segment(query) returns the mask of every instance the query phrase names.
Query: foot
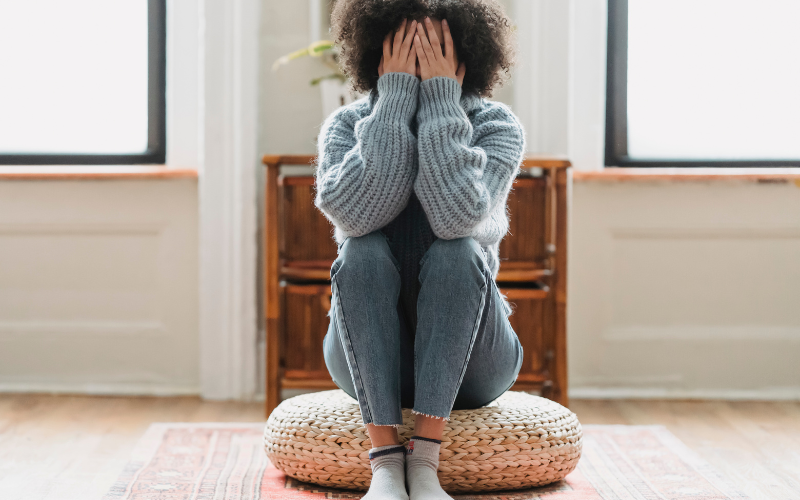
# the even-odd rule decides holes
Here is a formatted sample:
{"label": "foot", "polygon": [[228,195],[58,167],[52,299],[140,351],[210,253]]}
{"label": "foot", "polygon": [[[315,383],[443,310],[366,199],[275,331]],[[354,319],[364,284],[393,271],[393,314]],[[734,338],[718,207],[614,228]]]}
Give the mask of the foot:
{"label": "foot", "polygon": [[405,462],[405,448],[400,445],[390,445],[371,449],[369,453],[372,470],[372,478],[368,492],[361,500],[408,500],[408,495],[406,491],[404,470]]}
{"label": "foot", "polygon": [[406,478],[409,490],[409,500],[453,500],[442,488],[437,475],[441,441],[414,436],[409,442],[406,458]]}

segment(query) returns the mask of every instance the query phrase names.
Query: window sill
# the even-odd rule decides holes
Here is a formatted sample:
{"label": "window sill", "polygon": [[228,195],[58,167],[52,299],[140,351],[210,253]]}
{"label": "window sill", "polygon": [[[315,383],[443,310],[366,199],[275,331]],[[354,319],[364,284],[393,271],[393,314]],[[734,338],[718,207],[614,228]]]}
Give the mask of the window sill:
{"label": "window sill", "polygon": [[108,179],[158,179],[197,178],[198,174],[196,170],[185,168],[173,168],[162,165],[93,165],[89,166],[79,165],[2,165],[0,169],[0,180],[54,180],[91,179],[95,180]]}
{"label": "window sill", "polygon": [[768,183],[783,183],[794,182],[800,185],[800,168],[609,168],[599,171],[573,171],[573,179],[577,182],[686,182],[726,181],[742,181]]}

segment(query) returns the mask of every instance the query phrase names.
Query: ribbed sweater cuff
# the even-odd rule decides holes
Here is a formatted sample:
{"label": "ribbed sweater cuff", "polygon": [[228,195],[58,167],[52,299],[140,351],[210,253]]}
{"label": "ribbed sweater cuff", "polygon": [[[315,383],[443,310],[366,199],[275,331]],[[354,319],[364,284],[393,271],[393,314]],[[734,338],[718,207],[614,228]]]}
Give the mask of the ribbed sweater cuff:
{"label": "ribbed sweater cuff", "polygon": [[457,117],[464,116],[465,113],[460,104],[460,100],[462,93],[462,89],[457,80],[447,77],[438,76],[423,81],[420,85],[420,101],[418,119],[423,120],[429,120],[438,117]]}
{"label": "ribbed sweater cuff", "polygon": [[416,76],[401,72],[386,73],[379,77],[377,84],[378,96],[374,113],[382,119],[399,121],[409,123],[417,108],[419,81]]}

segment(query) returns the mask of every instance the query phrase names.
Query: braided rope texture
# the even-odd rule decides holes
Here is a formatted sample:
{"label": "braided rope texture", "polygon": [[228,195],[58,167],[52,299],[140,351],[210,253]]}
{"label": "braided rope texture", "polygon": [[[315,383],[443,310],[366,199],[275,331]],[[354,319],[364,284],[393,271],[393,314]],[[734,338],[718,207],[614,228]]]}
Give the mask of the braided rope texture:
{"label": "braided rope texture", "polygon": [[[562,479],[577,466],[582,447],[582,429],[575,414],[554,401],[520,392],[507,392],[491,404],[478,409],[453,411],[445,429],[441,448],[438,475],[443,488],[450,493],[509,490],[545,485]],[[295,479],[327,487],[361,490],[368,489],[371,477],[368,452],[372,446],[365,430],[357,402],[339,389],[303,395],[285,400],[271,413],[265,428],[264,440],[267,456],[277,468]],[[402,445],[413,435],[414,415],[407,409],[403,411],[404,424],[398,429]]]}

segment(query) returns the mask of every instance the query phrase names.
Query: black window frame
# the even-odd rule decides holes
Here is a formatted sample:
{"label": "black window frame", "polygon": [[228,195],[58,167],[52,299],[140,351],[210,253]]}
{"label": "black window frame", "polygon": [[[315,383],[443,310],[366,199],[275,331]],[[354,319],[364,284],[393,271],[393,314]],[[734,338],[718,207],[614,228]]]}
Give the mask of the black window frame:
{"label": "black window frame", "polygon": [[633,159],[628,154],[627,127],[627,68],[628,30],[628,0],[608,0],[607,78],[606,100],[605,153],[605,167],[712,167],[725,168],[742,167],[746,168],[761,167],[800,167],[800,159],[770,160],[719,160],[697,159]]}
{"label": "black window frame", "polygon": [[143,153],[129,154],[66,154],[62,153],[44,154],[37,153],[28,154],[24,153],[10,154],[0,153],[0,165],[119,165],[142,164],[164,164],[166,157],[166,0],[148,0],[148,147]]}

